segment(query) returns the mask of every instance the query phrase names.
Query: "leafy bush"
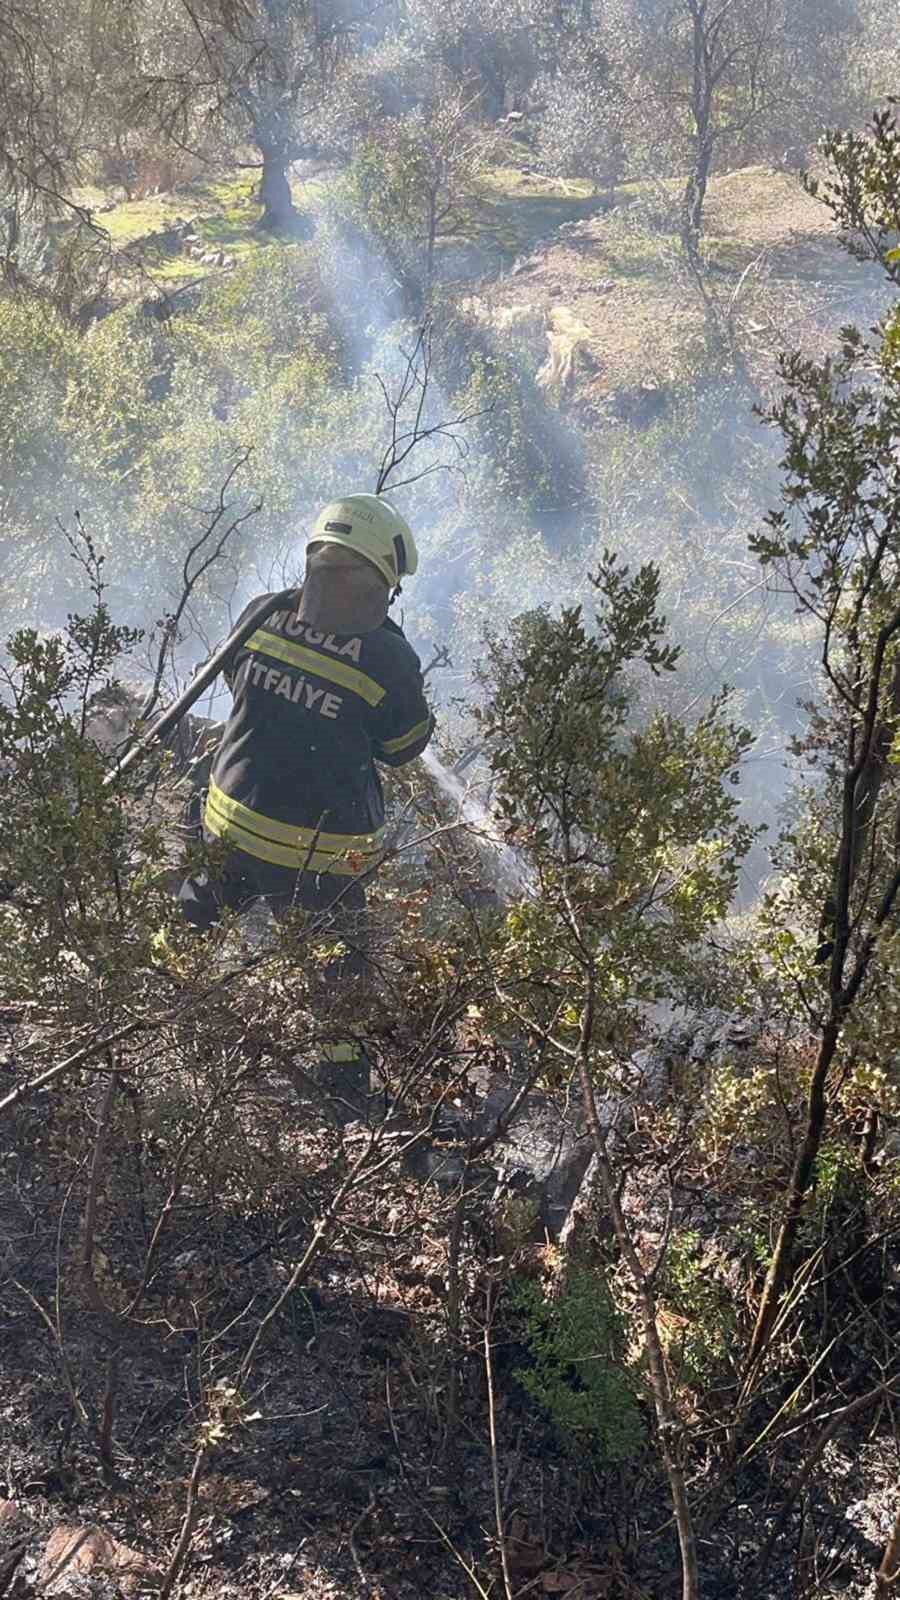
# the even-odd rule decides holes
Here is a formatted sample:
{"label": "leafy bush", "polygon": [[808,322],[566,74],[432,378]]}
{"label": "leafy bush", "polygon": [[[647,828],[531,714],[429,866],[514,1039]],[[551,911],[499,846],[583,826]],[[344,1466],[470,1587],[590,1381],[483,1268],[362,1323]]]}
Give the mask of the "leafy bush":
{"label": "leafy bush", "polygon": [[722,1281],[714,1275],[700,1236],[695,1230],[688,1229],[673,1234],[666,1255],[661,1295],[665,1303],[681,1320],[678,1343],[683,1378],[692,1386],[705,1389],[733,1351],[737,1325],[733,1297]]}
{"label": "leafy bush", "polygon": [[575,1270],[559,1298],[548,1301],[538,1285],[530,1281],[514,1283],[511,1290],[512,1303],[524,1321],[524,1338],[534,1365],[516,1371],[516,1377],[551,1419],[568,1451],[575,1454],[588,1449],[605,1463],[625,1462],[639,1453],[644,1443],[644,1427],[634,1382],[624,1363],[627,1328],[601,1275],[583,1269]]}

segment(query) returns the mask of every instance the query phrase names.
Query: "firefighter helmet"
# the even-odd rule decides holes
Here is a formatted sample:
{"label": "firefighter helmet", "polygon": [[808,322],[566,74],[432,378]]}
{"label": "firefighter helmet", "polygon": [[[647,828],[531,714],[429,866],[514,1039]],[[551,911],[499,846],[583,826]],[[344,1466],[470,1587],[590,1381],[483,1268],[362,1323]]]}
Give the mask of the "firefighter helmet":
{"label": "firefighter helmet", "polygon": [[405,520],[386,499],[374,494],[354,494],[330,503],[319,513],[307,543],[329,543],[343,546],[369,561],[379,572],[392,591],[404,576],[414,574],[418,564],[418,553],[412,532]]}

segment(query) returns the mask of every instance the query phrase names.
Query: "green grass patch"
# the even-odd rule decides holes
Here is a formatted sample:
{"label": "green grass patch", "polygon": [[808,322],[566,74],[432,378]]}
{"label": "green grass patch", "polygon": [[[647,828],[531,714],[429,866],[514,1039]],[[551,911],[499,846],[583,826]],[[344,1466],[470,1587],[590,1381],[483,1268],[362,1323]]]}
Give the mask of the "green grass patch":
{"label": "green grass patch", "polygon": [[[490,169],[482,175],[462,214],[462,231],[473,242],[490,243],[509,256],[521,253],[554,233],[563,223],[601,216],[609,209],[608,196],[597,193],[590,182],[583,179],[561,179],[505,166]],[[665,259],[667,236],[646,230],[646,247],[630,245],[616,248],[615,261],[610,255],[609,268],[634,277],[654,268]],[[658,186],[639,181],[623,183],[616,188],[613,203],[618,208],[638,200],[658,202],[661,191],[675,202],[681,191],[681,180],[670,180]]]}
{"label": "green grass patch", "polygon": [[[156,247],[161,235],[169,232],[179,219],[190,221],[204,250],[225,252],[239,263],[272,241],[257,231],[262,208],[256,198],[258,174],[254,171],[201,180],[178,192],[125,201],[106,212],[98,212],[105,198],[100,190],[85,191],[80,200],[93,206],[98,224],[107,230],[112,244],[119,250],[141,245],[142,252],[157,278],[171,285],[201,278],[219,269]],[[291,186],[298,210],[310,210],[323,186],[320,181]]]}
{"label": "green grass patch", "polygon": [[524,174],[522,185],[514,185],[508,168],[498,175],[495,171],[484,176],[461,211],[459,232],[472,242],[492,245],[506,254],[515,255],[551,234],[565,222],[584,219],[603,211],[603,202],[590,191],[590,186],[583,183],[567,185],[568,193],[563,191],[558,181],[534,179]]}
{"label": "green grass patch", "polygon": [[638,279],[647,278],[660,279],[670,267],[679,250],[679,242],[676,235],[646,232],[636,229],[625,229],[611,226],[598,243],[597,266],[603,269],[598,276]]}
{"label": "green grass patch", "polygon": [[252,234],[258,219],[258,207],[254,207],[251,217],[237,218],[224,214],[215,214],[198,219],[195,231],[202,243],[212,249],[222,249],[232,253],[238,249],[252,248],[254,242]]}
{"label": "green grass patch", "polygon": [[97,215],[94,220],[108,232],[113,244],[123,246],[165,231],[172,226],[177,217],[188,215],[191,202],[189,196],[153,196],[145,199],[122,203],[110,211]]}
{"label": "green grass patch", "polygon": [[296,208],[302,212],[313,212],[329,191],[331,180],[325,175],[304,180],[292,179],[290,183],[292,197]]}
{"label": "green grass patch", "polygon": [[481,187],[488,194],[507,199],[557,199],[566,202],[594,199],[594,186],[586,180],[565,180],[509,167],[498,167],[487,170],[481,177]]}
{"label": "green grass patch", "polygon": [[[114,244],[124,246],[146,240],[169,230],[179,218],[196,222],[196,231],[211,247],[234,249],[251,231],[260,216],[260,207],[254,197],[257,180],[256,175],[243,174],[199,181],[181,191],[122,202],[109,211],[96,215],[97,222],[105,228]],[[91,191],[91,198],[96,212],[103,200],[100,192]]]}
{"label": "green grass patch", "polygon": [[200,191],[221,214],[233,218],[246,216],[248,209],[259,209],[258,203],[255,197],[259,181],[259,175],[255,171],[249,174],[243,173],[214,180],[205,185]]}
{"label": "green grass patch", "polygon": [[75,205],[93,210],[104,204],[108,197],[105,191],[98,186],[89,184],[72,190],[71,198]]}

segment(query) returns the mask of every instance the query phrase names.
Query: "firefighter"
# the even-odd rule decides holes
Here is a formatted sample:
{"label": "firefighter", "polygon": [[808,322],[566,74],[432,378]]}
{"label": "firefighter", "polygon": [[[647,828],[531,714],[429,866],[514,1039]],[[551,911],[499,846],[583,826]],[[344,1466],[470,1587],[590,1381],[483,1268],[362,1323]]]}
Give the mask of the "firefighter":
{"label": "firefighter", "polygon": [[410,527],[386,499],[370,494],[355,494],[330,504],[319,514],[308,540],[305,577],[293,606],[269,616],[234,657],[226,674],[234,701],[211,772],[203,819],[205,835],[226,845],[224,867],[213,877],[202,872],[183,883],[179,897],[186,919],[200,929],[213,925],[223,909],[239,910],[262,898],[278,918],[295,906],[319,913],[336,902],[335,925],[349,951],[342,971],[358,973],[365,961],[356,929],[366,901],[360,877],[379,857],[384,830],[384,801],[376,763],[399,767],[418,757],[431,738],[435,722],[425,699],[419,660],[387,610],[404,577],[417,571],[417,551]]}

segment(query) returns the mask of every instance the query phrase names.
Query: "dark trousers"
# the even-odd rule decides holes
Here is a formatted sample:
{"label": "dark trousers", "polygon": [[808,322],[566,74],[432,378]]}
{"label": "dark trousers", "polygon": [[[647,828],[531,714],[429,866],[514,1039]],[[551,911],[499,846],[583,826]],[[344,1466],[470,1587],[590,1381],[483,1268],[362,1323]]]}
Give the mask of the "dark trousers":
{"label": "dark trousers", "polygon": [[239,850],[231,850],[215,876],[202,872],[182,882],[178,897],[185,919],[200,930],[207,930],[220,920],[223,911],[239,912],[264,899],[276,920],[281,920],[293,910],[300,909],[313,913],[324,912],[333,906],[332,930],[347,944],[348,954],[342,961],[340,975],[358,975],[365,967],[364,911],[366,902],[363,885],[344,876],[295,871],[259,860]]}
{"label": "dark trousers", "polygon": [[[361,884],[343,876],[295,871],[266,863],[237,850],[231,850],[214,877],[204,871],[182,882],[178,897],[185,919],[199,930],[207,930],[219,921],[223,911],[239,912],[263,900],[279,921],[298,908],[314,914],[332,911],[323,924],[322,933],[341,941],[347,953],[327,963],[321,975],[321,1012],[327,1016],[328,995],[341,980],[360,978],[366,971],[365,891]],[[368,1099],[370,1070],[363,1048],[357,1042],[344,1037],[321,1046],[322,1063],[315,1075],[327,1090],[334,1114],[344,1123],[365,1112]]]}

